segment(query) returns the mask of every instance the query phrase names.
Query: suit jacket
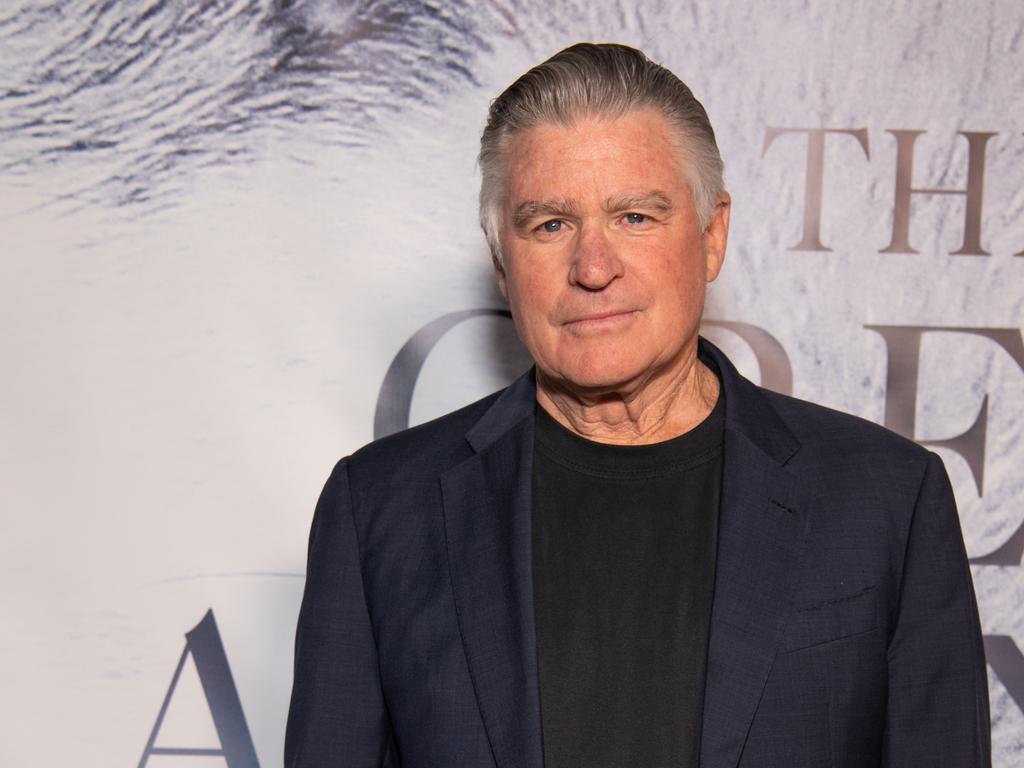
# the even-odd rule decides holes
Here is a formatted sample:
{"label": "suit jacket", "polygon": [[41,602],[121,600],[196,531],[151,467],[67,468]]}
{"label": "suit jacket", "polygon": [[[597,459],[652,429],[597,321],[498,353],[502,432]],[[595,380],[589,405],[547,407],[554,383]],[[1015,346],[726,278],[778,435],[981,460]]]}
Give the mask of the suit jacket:
{"label": "suit jacket", "polygon": [[[700,356],[720,377],[726,404],[719,537],[700,744],[701,768],[915,766],[988,766],[990,757],[986,674],[976,606],[951,488],[938,456],[869,422],[761,389],[741,377],[721,352],[702,340]],[[284,751],[288,768],[359,766],[542,768],[543,757],[531,574],[531,469],[536,395],[530,373],[501,392],[435,421],[375,442],[336,465],[317,506],[310,541],[307,580],[297,631],[294,686]]]}

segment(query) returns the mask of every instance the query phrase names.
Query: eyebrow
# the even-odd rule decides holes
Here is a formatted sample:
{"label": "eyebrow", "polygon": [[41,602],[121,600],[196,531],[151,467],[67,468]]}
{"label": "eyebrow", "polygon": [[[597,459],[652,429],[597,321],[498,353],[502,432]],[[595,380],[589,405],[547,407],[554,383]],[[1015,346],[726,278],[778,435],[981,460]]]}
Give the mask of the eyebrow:
{"label": "eyebrow", "polygon": [[663,213],[669,213],[673,208],[672,202],[668,195],[658,190],[638,194],[607,198],[604,204],[605,211],[610,213],[638,209],[654,210]]}
{"label": "eyebrow", "polygon": [[[575,200],[563,198],[550,198],[543,200],[530,200],[520,203],[514,210],[512,216],[512,224],[514,228],[519,229],[538,217],[550,216],[559,217],[578,215],[579,207]],[[636,209],[643,210],[654,210],[664,214],[671,212],[673,208],[671,199],[663,191],[656,190],[644,193],[607,198],[602,208],[609,213],[618,212]]]}
{"label": "eyebrow", "polygon": [[517,205],[512,214],[512,224],[514,228],[521,228],[533,219],[544,216],[559,216],[576,215],[578,211],[578,206],[575,201],[562,198],[552,198],[544,200],[528,200]]}

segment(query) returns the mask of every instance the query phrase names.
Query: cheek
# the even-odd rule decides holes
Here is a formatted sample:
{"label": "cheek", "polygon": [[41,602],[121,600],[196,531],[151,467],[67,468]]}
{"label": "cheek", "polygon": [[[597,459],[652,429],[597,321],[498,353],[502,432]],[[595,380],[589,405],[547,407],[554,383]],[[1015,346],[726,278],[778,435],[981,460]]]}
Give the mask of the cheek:
{"label": "cheek", "polygon": [[661,304],[665,312],[662,318],[668,322],[676,322],[680,315],[688,317],[695,311],[699,312],[702,305],[706,287],[706,278],[703,260],[689,255],[661,262],[660,266],[645,273],[643,279],[643,287],[654,300],[655,304]]}
{"label": "cheek", "polygon": [[555,300],[553,288],[555,284],[553,276],[544,274],[540,269],[528,268],[516,273],[510,283],[510,300],[522,316],[532,318],[538,318],[546,315]]}

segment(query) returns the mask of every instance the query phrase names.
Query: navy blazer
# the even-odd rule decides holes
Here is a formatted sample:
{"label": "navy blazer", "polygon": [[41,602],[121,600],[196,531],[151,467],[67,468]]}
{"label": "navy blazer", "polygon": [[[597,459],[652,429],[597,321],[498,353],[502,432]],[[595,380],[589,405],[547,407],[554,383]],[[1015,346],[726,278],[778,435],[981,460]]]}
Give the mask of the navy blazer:
{"label": "navy blazer", "polygon": [[[741,377],[720,351],[702,340],[700,356],[720,377],[725,400],[723,472],[717,559],[700,748],[701,768],[922,766],[973,767],[990,765],[987,682],[976,604],[950,484],[938,456],[869,422],[761,389]],[[535,398],[534,378],[528,373],[504,391],[442,418],[373,443],[337,465],[318,503],[310,539],[307,581],[297,629],[294,685],[286,735],[285,762],[288,768],[368,766],[542,768],[543,757],[531,574],[531,475]]]}

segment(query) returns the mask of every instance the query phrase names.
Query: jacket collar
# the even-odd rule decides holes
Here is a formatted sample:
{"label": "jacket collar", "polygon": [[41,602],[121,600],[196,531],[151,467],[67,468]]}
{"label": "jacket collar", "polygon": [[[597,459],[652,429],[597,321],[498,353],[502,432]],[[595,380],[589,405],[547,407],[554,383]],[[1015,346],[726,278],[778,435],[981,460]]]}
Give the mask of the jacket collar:
{"label": "jacket collar", "polygon": [[467,441],[478,454],[483,452],[494,442],[505,437],[525,420],[534,418],[536,403],[535,368],[530,368],[503,391],[489,409],[466,434]]}
{"label": "jacket collar", "polygon": [[[732,363],[716,346],[701,337],[698,347],[698,358],[711,368],[719,378],[724,392],[726,412],[726,427],[742,435],[771,458],[783,466],[799,449],[798,442],[767,401],[762,391],[738,373]],[[531,368],[505,389],[491,407],[466,435],[468,443],[478,453],[511,430],[524,419],[533,418],[536,399],[535,370]]]}

